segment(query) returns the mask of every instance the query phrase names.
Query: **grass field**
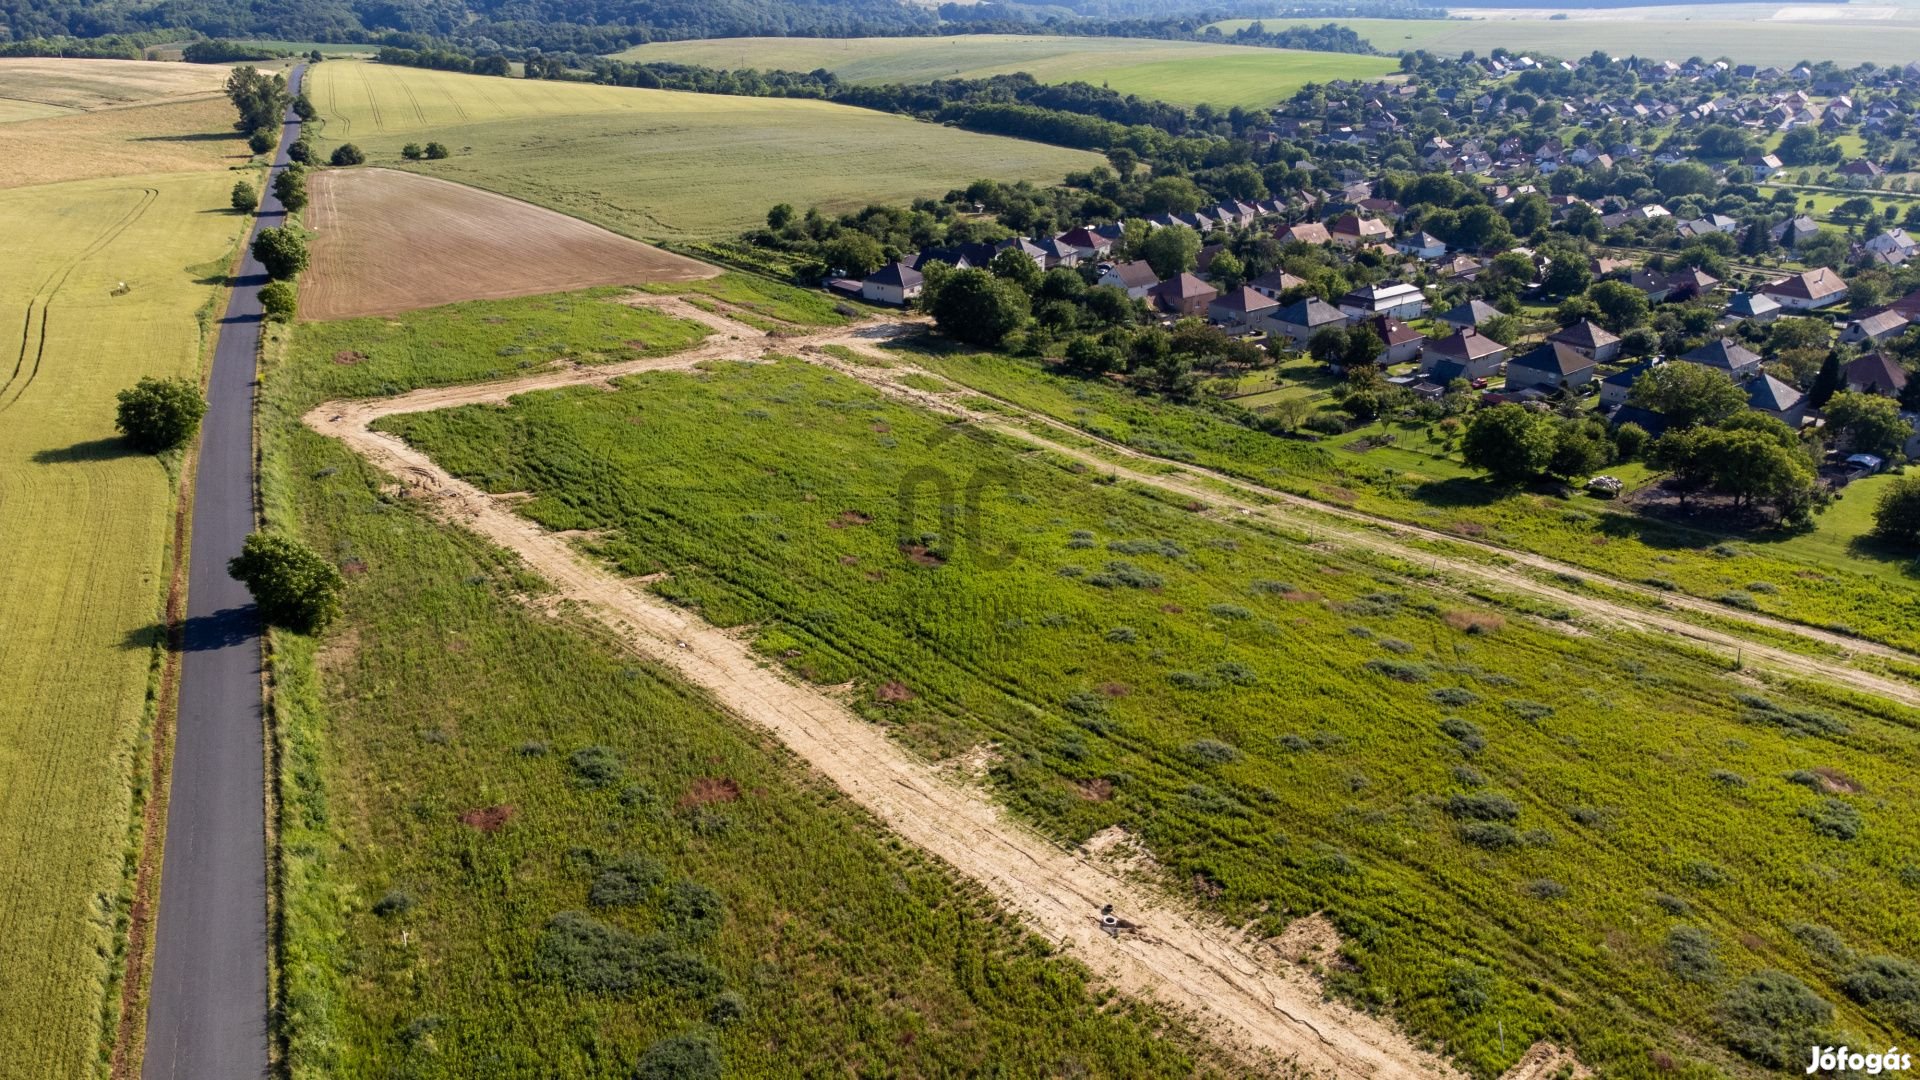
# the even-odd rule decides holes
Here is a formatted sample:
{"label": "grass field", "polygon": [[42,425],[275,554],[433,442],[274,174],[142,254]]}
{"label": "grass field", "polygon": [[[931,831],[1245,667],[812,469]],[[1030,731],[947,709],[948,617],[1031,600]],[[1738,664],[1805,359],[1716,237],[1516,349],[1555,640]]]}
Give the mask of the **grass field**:
{"label": "grass field", "polygon": [[[10,58],[0,60],[0,110],[23,106],[36,106],[52,111],[44,115],[155,103],[220,94],[227,72],[225,66],[116,60]],[[8,118],[8,112],[0,111],[0,118]]]}
{"label": "grass field", "polygon": [[137,176],[168,172],[197,172],[246,164],[251,158],[244,138],[233,130],[233,109],[222,96],[203,99],[58,114],[0,124],[0,189],[106,176]]}
{"label": "grass field", "polygon": [[[356,142],[376,164],[405,167],[525,199],[642,240],[719,238],[762,222],[769,206],[782,201],[836,211],[941,194],[980,176],[1048,182],[1101,160],[1096,155],[1020,140],[971,133],[866,110],[812,101],[719,96],[475,76],[352,61],[330,61],[312,71],[309,93],[327,121],[318,139],[323,152],[344,141]],[[454,150],[448,160],[410,165],[399,156],[404,143],[439,140]]]}
{"label": "grass field", "polygon": [[1394,60],[1376,57],[1184,42],[1131,39],[1004,35],[961,35],[946,37],[834,39],[747,38],[664,42],[638,46],[618,55],[628,60],[674,62],[730,69],[748,68],[808,71],[824,68],[853,83],[909,83],[1025,72],[1044,82],[1084,81],[1141,97],[1183,104],[1266,106],[1285,99],[1305,83],[1376,76],[1398,71]]}
{"label": "grass field", "polygon": [[[1834,21],[1738,19],[1717,4],[1662,18],[1609,17],[1600,10],[1576,12],[1568,19],[1550,20],[1547,12],[1439,20],[1337,19],[1385,53],[1422,49],[1451,57],[1469,49],[1483,55],[1495,46],[1573,58],[1584,57],[1596,50],[1623,57],[1632,55],[1681,61],[1697,55],[1709,59],[1725,56],[1739,62],[1786,67],[1802,61],[1833,60],[1846,67],[1866,61],[1900,66],[1920,54],[1920,12],[1909,8],[1898,21],[1868,20]],[[1241,18],[1215,24],[1230,32],[1252,21]]]}
{"label": "grass field", "polygon": [[[1331,974],[1336,986],[1444,1043],[1483,1077],[1504,1068],[1537,1036],[1571,1034],[1591,1063],[1638,1074],[1658,1046],[1720,1065],[1713,1010],[1739,977],[1764,966],[1790,970],[1842,1007],[1837,1026],[1883,1039],[1891,1022],[1845,1006],[1830,966],[1788,928],[1819,922],[1860,952],[1920,951],[1920,924],[1899,917],[1920,878],[1920,841],[1899,825],[1920,793],[1898,762],[1915,747],[1914,717],[1894,708],[1756,687],[1665,643],[1559,631],[1551,620],[1427,590],[1405,568],[1194,515],[1189,508],[989,437],[976,439],[817,367],[789,364],[627,377],[618,389],[527,394],[510,404],[398,416],[383,424],[489,491],[527,491],[522,513],[551,529],[582,530],[583,543],[630,575],[665,574],[650,587],[720,625],[741,627],[764,653],[819,684],[852,683],[861,709],[927,755],[941,758],[990,741],[999,748],[992,784],[1007,803],[1067,843],[1118,824],[1139,836],[1173,882],[1206,908],[1275,933],[1291,914],[1325,909],[1348,937],[1352,968]],[[1677,978],[1669,936],[1685,924],[1711,940],[1711,971]],[[1860,814],[1865,830],[1846,842],[1818,833],[1811,818]],[[1804,789],[1827,766],[1866,799]]]}
{"label": "grass field", "polygon": [[[333,362],[342,351],[394,356],[393,339],[458,342],[415,358],[510,349],[529,335],[586,348],[601,340],[600,319],[641,317],[600,297],[580,296],[472,303],[453,310],[299,326],[270,345],[263,417],[267,514],[350,567],[346,620],[321,644],[282,635],[275,643],[276,709],[284,759],[287,999],[293,1076],[718,1077],[657,1064],[663,1040],[713,1040],[731,1078],[796,1075],[1181,1077],[1216,1073],[1193,1057],[1190,1038],[1136,1005],[1090,994],[1082,971],[1021,931],[979,893],[897,844],[761,737],[600,636],[524,604],[544,587],[509,556],[430,518],[339,444],[301,427],[296,417],[316,402],[387,378],[404,386],[466,377],[457,365],[375,373]],[[594,991],[566,984],[578,974],[554,946],[554,919],[567,912],[674,944],[673,961],[629,986]],[[625,860],[662,877],[632,906],[609,901],[592,887]],[[787,312],[781,297],[723,277],[691,287]]]}
{"label": "grass field", "polygon": [[205,279],[222,276],[245,220],[226,211],[229,176],[207,173],[88,181],[0,191],[0,234],[34,237],[0,260],[0,310],[13,337],[0,352],[0,551],[0,755],[0,972],[0,1076],[9,1080],[91,1076],[103,1051],[103,1007],[118,971],[131,857],[129,816],[144,779],[144,755],[136,763],[165,588],[162,578],[174,501],[172,476],[159,460],[125,450],[113,430],[114,394],[144,375],[197,375],[202,335],[198,314],[219,294]]}

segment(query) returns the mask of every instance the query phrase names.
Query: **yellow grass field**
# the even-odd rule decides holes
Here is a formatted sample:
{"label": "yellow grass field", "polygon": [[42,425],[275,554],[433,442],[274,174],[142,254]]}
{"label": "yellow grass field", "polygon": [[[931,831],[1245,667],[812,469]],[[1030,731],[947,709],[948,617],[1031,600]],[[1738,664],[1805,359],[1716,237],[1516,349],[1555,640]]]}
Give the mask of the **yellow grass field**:
{"label": "yellow grass field", "polygon": [[63,113],[200,98],[219,95],[228,72],[227,66],[123,60],[90,59],[0,58],[0,118],[6,118],[8,108],[32,115],[31,106]]}
{"label": "yellow grass field", "polygon": [[[1021,140],[972,133],[873,111],[808,100],[735,97],[477,76],[338,59],[311,69],[309,94],[326,122],[316,138],[322,154],[349,140],[364,150],[373,164],[409,168],[542,204],[642,240],[703,239],[732,235],[763,220],[767,209],[778,201],[842,212],[872,203],[939,195],[981,177],[1050,183],[1102,161],[1097,155]],[[401,159],[404,144],[443,141],[454,153],[449,160],[412,164]]]}
{"label": "yellow grass field", "polygon": [[113,430],[114,395],[144,375],[197,376],[203,335],[197,314],[222,292],[205,280],[223,273],[246,220],[225,210],[231,179],[225,172],[92,180],[0,191],[0,235],[35,237],[0,261],[0,382],[0,600],[0,992],[0,1079],[25,1080],[90,1076],[101,1053],[103,1011],[118,964],[119,921],[125,914],[130,833],[156,625],[163,611],[165,560],[174,500],[173,480],[157,458],[127,453]]}
{"label": "yellow grass field", "polygon": [[251,159],[244,139],[233,130],[233,109],[223,97],[80,112],[69,112],[0,124],[0,189],[108,176],[202,171],[246,164]]}

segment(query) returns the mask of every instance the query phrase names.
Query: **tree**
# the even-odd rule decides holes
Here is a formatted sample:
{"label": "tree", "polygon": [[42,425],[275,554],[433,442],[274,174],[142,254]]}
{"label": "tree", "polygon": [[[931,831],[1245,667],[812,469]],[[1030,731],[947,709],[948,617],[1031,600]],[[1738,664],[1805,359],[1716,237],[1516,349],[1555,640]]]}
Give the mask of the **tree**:
{"label": "tree", "polygon": [[1614,461],[1615,447],[1604,421],[1593,417],[1563,420],[1556,426],[1554,448],[1547,471],[1556,476],[1570,479],[1590,475]]}
{"label": "tree", "polygon": [[1215,255],[1208,269],[1208,273],[1219,290],[1223,293],[1230,292],[1240,287],[1245,278],[1245,269],[1242,260],[1230,251],[1221,251]]}
{"label": "tree", "polygon": [[953,338],[974,345],[991,348],[999,345],[1006,335],[1023,324],[1029,316],[1029,301],[1026,293],[1015,284],[978,269],[956,270],[942,283],[931,307],[931,313],[939,329]]}
{"label": "tree", "polygon": [[1635,381],[1629,392],[1629,401],[1635,405],[1666,417],[1673,426],[1680,428],[1715,424],[1745,409],[1747,402],[1746,393],[1724,373],[1694,363],[1672,362],[1652,368]]}
{"label": "tree", "polygon": [[1370,325],[1363,323],[1347,329],[1345,346],[1340,363],[1349,370],[1365,368],[1378,364],[1386,348],[1385,342]]}
{"label": "tree", "polygon": [[1467,465],[1490,473],[1501,480],[1516,481],[1540,475],[1550,467],[1557,444],[1557,433],[1552,418],[1514,403],[1505,403],[1479,412],[1468,422],[1462,442],[1463,457]]}
{"label": "tree", "polygon": [[1801,240],[1793,248],[1795,258],[1811,267],[1818,266],[1837,271],[1843,266],[1850,252],[1850,246],[1846,236],[1836,230],[1820,229],[1811,236]]}
{"label": "tree", "polygon": [[1328,326],[1314,332],[1308,340],[1307,352],[1312,358],[1325,364],[1336,365],[1344,363],[1348,345],[1348,332],[1342,327]]}
{"label": "tree", "polygon": [[1103,343],[1100,338],[1092,335],[1080,335],[1070,341],[1065,351],[1063,365],[1068,370],[1085,375],[1097,375],[1118,369],[1124,361],[1119,351]]}
{"label": "tree", "polygon": [[436,141],[431,141],[424,147],[424,157],[429,160],[441,160],[450,156],[450,150],[443,144]]}
{"label": "tree", "polygon": [[[411,142],[404,145],[402,151],[403,158],[410,161],[418,161],[424,157],[425,152],[420,144]],[[791,207],[787,207],[790,212]]]}
{"label": "tree", "polygon": [[886,263],[885,251],[878,240],[862,232],[844,230],[820,248],[820,256],[833,268],[845,271],[848,276],[862,279]]}
{"label": "tree", "polygon": [[[776,205],[769,210],[766,221],[768,228],[776,232],[784,230],[794,219],[796,212],[792,204],[783,202]],[[418,157],[418,148],[416,144],[409,144],[416,152],[411,157]]]}
{"label": "tree", "polygon": [[1829,350],[1808,392],[1808,402],[1811,408],[1823,409],[1843,384],[1842,370],[1837,351]]}
{"label": "tree", "polygon": [[330,157],[330,162],[333,166],[340,167],[355,166],[365,163],[365,154],[353,143],[348,142],[336,147]]}
{"label": "tree", "polygon": [[339,614],[345,581],[337,568],[297,538],[259,531],[246,537],[241,554],[228,562],[229,574],[247,586],[265,623],[307,633],[319,632]]}
{"label": "tree", "polygon": [[1549,295],[1560,296],[1573,296],[1587,289],[1592,280],[1591,271],[1586,261],[1571,249],[1559,249],[1554,252],[1551,262],[1542,277],[1542,286]]}
{"label": "tree", "polygon": [[305,170],[297,167],[290,167],[276,174],[273,184],[274,193],[288,214],[299,214],[308,203]]}
{"label": "tree", "polygon": [[1719,184],[1712,170],[1703,164],[1691,160],[1660,167],[1656,172],[1655,185],[1665,199],[1673,199],[1688,195],[1712,196]]}
{"label": "tree", "polygon": [[271,279],[288,280],[294,278],[308,266],[309,252],[304,233],[292,226],[262,229],[253,242],[252,253],[261,263]]}
{"label": "tree", "polygon": [[192,439],[207,409],[207,404],[195,382],[181,378],[161,379],[145,377],[133,387],[119,392],[115,427],[138,449],[147,453],[158,453],[181,446]]}
{"label": "tree", "polygon": [[1030,294],[1038,286],[1041,276],[1041,269],[1031,256],[1016,247],[1009,247],[995,254],[987,268],[994,276],[1011,282]]}
{"label": "tree", "polygon": [[297,291],[292,282],[285,280],[273,280],[262,287],[259,293],[265,320],[276,322],[290,322],[297,312]]}
{"label": "tree", "polygon": [[252,131],[248,137],[248,145],[251,152],[255,154],[264,154],[273,150],[278,144],[277,136],[272,129],[263,128]]}
{"label": "tree", "polygon": [[303,91],[293,99],[291,107],[295,115],[304,123],[310,122],[318,116],[317,109]]}
{"label": "tree", "polygon": [[1898,404],[1893,400],[1874,394],[1841,391],[1833,395],[1825,407],[1828,430],[1834,433],[1840,442],[1852,451],[1890,457],[1899,452],[1914,431],[1900,416]]}
{"label": "tree", "polygon": [[1650,305],[1645,294],[1628,283],[1617,281],[1602,281],[1592,286],[1587,295],[1599,311],[1599,320],[1609,331],[1618,334],[1646,322],[1650,311]]}
{"label": "tree", "polygon": [[314,163],[315,159],[313,144],[304,136],[289,145],[287,152],[289,161],[297,165],[306,165]]}
{"label": "tree", "polygon": [[243,179],[235,182],[231,192],[231,208],[237,212],[245,214],[251,214],[257,209],[259,202],[258,192]]}
{"label": "tree", "polygon": [[1154,230],[1141,245],[1141,256],[1161,279],[1167,279],[1192,269],[1201,244],[1200,236],[1192,229],[1183,225],[1174,225]]}
{"label": "tree", "polygon": [[235,67],[230,73],[225,85],[226,92],[239,114],[237,129],[243,131],[278,131],[290,100],[286,79],[281,74],[266,75],[250,65]]}
{"label": "tree", "polygon": [[1882,540],[1908,547],[1920,547],[1920,476],[1906,475],[1891,479],[1875,506],[1873,535]]}

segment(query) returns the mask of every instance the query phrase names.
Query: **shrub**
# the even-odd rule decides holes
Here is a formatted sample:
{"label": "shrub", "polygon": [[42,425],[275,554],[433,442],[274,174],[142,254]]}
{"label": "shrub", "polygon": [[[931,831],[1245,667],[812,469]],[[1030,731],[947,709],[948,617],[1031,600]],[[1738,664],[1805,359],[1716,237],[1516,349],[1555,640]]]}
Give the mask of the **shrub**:
{"label": "shrub", "polygon": [[139,450],[149,453],[158,453],[182,446],[193,438],[207,409],[207,403],[194,382],[183,378],[159,379],[145,376],[133,387],[119,392],[115,427]]}
{"label": "shrub", "polygon": [[1551,878],[1541,878],[1528,882],[1523,888],[1523,892],[1531,898],[1544,901],[1562,899],[1570,895],[1570,889],[1564,884]]}
{"label": "shrub", "polygon": [[1429,669],[1422,664],[1384,659],[1373,659],[1367,661],[1363,667],[1370,672],[1403,682],[1416,683],[1429,681],[1431,677]]}
{"label": "shrub", "polygon": [[1530,721],[1543,719],[1554,714],[1554,707],[1535,702],[1523,700],[1510,700],[1503,703],[1506,710],[1517,716]]}
{"label": "shrub", "polygon": [[578,990],[618,994],[631,993],[651,983],[698,996],[720,989],[723,976],[702,958],[670,948],[661,938],[641,938],[626,930],[600,922],[580,912],[563,912],[550,920],[535,951],[534,970],[543,977]]}
{"label": "shrub", "polygon": [[694,1032],[678,1034],[656,1042],[643,1053],[633,1074],[634,1080],[720,1080],[723,1071],[721,1050],[711,1037],[703,1033]]}
{"label": "shrub", "polygon": [[1213,739],[1201,739],[1190,744],[1186,749],[1188,756],[1203,764],[1216,765],[1227,764],[1239,761],[1243,754],[1235,747]]}
{"label": "shrub", "polygon": [[269,321],[285,323],[291,321],[297,313],[297,290],[291,282],[284,280],[274,280],[262,287],[259,294],[264,318]]}
{"label": "shrub", "polygon": [[411,161],[417,161],[423,159],[425,152],[420,144],[411,142],[404,145],[401,152],[404,159]]}
{"label": "shrub", "polygon": [[1164,579],[1125,560],[1108,561],[1103,572],[1087,578],[1088,583],[1103,588],[1126,587],[1140,589],[1156,589],[1164,586]]}
{"label": "shrub", "polygon": [[1179,670],[1168,673],[1168,682],[1176,688],[1200,691],[1217,689],[1220,681],[1208,674],[1184,670]]}
{"label": "shrub", "polygon": [[707,1022],[717,1027],[724,1027],[744,1019],[746,1011],[744,999],[738,994],[732,991],[724,991],[717,996],[707,1013]]}
{"label": "shrub", "polygon": [[1460,836],[1466,843],[1492,850],[1501,850],[1520,846],[1522,841],[1518,832],[1511,826],[1502,822],[1490,822],[1477,821],[1464,824],[1460,829]]}
{"label": "shrub", "polygon": [[589,889],[588,902],[596,907],[615,907],[632,906],[643,902],[649,893],[665,879],[666,870],[659,862],[643,855],[630,854],[602,868]]}
{"label": "shrub", "polygon": [[1476,793],[1451,795],[1445,805],[1446,812],[1455,818],[1485,821],[1497,821],[1510,822],[1518,819],[1520,810],[1510,797],[1496,793]]}
{"label": "shrub", "polygon": [[1494,975],[1485,968],[1477,965],[1458,963],[1449,969],[1445,978],[1445,991],[1456,1011],[1464,1015],[1474,1015],[1482,1012],[1491,1001],[1494,987]]}
{"label": "shrub", "polygon": [[698,942],[708,940],[716,934],[725,920],[727,912],[725,902],[719,894],[706,886],[690,881],[679,881],[670,888],[664,906],[664,912],[678,938],[687,942]]}
{"label": "shrub", "polygon": [[1726,871],[1715,863],[1705,860],[1691,860],[1682,865],[1679,876],[1682,880],[1697,887],[1709,887],[1721,884],[1726,880]]}
{"label": "shrub", "polygon": [[1839,980],[1839,985],[1850,998],[1864,1005],[1886,1007],[1902,1026],[1912,1028],[1920,1017],[1920,966],[1898,956],[1876,955],[1863,958],[1846,971]]}
{"label": "shrub", "polygon": [[1710,775],[1710,779],[1717,783],[1730,788],[1744,788],[1750,785],[1748,780],[1738,773],[1723,769],[1716,769]]}
{"label": "shrub", "polygon": [[1440,730],[1455,741],[1461,752],[1469,756],[1476,754],[1486,746],[1485,735],[1477,725],[1458,717],[1447,717],[1440,722]]}
{"label": "shrub", "polygon": [[1473,787],[1483,786],[1486,782],[1485,776],[1477,770],[1468,766],[1455,766],[1451,774],[1455,780],[1466,786]]}
{"label": "shrub", "polygon": [[1257,675],[1252,668],[1237,662],[1227,662],[1216,666],[1215,672],[1222,680],[1235,685],[1248,686],[1256,684],[1259,680]]}
{"label": "shrub", "polygon": [[1718,1008],[1721,1027],[1729,1045],[1748,1058],[1768,1067],[1783,1068],[1798,1064],[1808,1046],[1822,1043],[1823,1028],[1833,1016],[1833,1008],[1792,975],[1776,970],[1764,969],[1744,978],[1722,996]]}
{"label": "shrub", "polygon": [[249,134],[248,145],[251,152],[255,154],[263,154],[272,151],[278,144],[278,138],[276,133],[270,129],[263,128],[255,130]]}
{"label": "shrub", "polygon": [[1109,630],[1105,636],[1108,643],[1131,644],[1138,642],[1139,637],[1138,631],[1130,627],[1121,626]]}
{"label": "shrub", "polygon": [[614,752],[602,746],[589,746],[576,751],[568,759],[577,783],[584,787],[593,788],[607,787],[623,776],[624,766]]}
{"label": "shrub", "polygon": [[366,159],[364,154],[355,144],[348,142],[336,147],[330,157],[330,164],[337,167],[357,166],[363,164]]}
{"label": "shrub", "polygon": [[412,909],[416,904],[415,897],[403,890],[395,889],[387,892],[371,908],[372,913],[383,918],[388,918],[403,914]]}
{"label": "shrub", "polygon": [[1233,621],[1244,621],[1252,618],[1252,612],[1247,608],[1233,604],[1217,603],[1209,606],[1207,610],[1217,618]]}
{"label": "shrub", "polygon": [[1431,691],[1430,698],[1437,703],[1451,707],[1464,707],[1479,703],[1480,697],[1470,690],[1460,687],[1443,687]]}
{"label": "shrub", "polygon": [[443,144],[436,141],[431,141],[424,147],[424,157],[429,160],[441,160],[450,156],[450,150]]}
{"label": "shrub", "polygon": [[318,633],[339,614],[346,582],[339,569],[297,538],[256,531],[245,539],[241,554],[228,562],[228,574],[246,585],[264,622],[305,633]]}
{"label": "shrub", "polygon": [[1842,964],[1851,960],[1854,954],[1836,931],[1824,925],[1803,923],[1790,926],[1788,931],[1815,956],[1831,964]]}
{"label": "shrub", "polygon": [[1716,944],[1707,932],[1697,926],[1681,925],[1671,929],[1665,944],[1665,964],[1677,977],[1687,982],[1706,983],[1718,978],[1722,970]]}
{"label": "shrub", "polygon": [[1690,905],[1682,898],[1665,893],[1655,893],[1652,898],[1654,904],[1662,910],[1667,915],[1678,917],[1683,917],[1689,914],[1691,910]]}
{"label": "shrub", "polygon": [[1830,797],[1813,806],[1801,808],[1800,815],[1808,820],[1817,834],[1848,842],[1858,837],[1863,827],[1858,810],[1850,803],[1838,798]]}

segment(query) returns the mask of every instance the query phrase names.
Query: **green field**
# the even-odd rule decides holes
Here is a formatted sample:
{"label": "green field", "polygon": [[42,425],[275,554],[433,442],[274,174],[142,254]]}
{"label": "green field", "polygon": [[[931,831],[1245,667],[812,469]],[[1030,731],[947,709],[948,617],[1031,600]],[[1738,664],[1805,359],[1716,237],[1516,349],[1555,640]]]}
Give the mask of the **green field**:
{"label": "green field", "polygon": [[245,221],[226,210],[232,176],[217,172],[65,183],[0,191],[0,233],[35,238],[0,260],[0,308],[11,334],[0,370],[0,562],[0,972],[0,1076],[9,1080],[91,1076],[118,1011],[117,980],[134,845],[129,818],[144,784],[149,677],[159,640],[174,497],[171,465],[125,449],[113,430],[114,394],[145,375],[197,377],[205,316]]}
{"label": "green field", "polygon": [[[486,490],[529,492],[522,512],[548,528],[588,530],[582,543],[630,575],[665,573],[650,588],[719,625],[741,627],[764,653],[821,684],[853,683],[860,709],[930,757],[993,741],[1002,749],[992,785],[1013,808],[1066,843],[1123,824],[1205,908],[1275,933],[1291,914],[1325,909],[1348,937],[1351,968],[1331,975],[1339,990],[1394,1013],[1486,1076],[1505,1068],[1535,1037],[1572,1037],[1590,1063],[1637,1076],[1655,1047],[1725,1067],[1714,1010],[1744,974],[1785,968],[1841,1009],[1835,1026],[1877,1040],[1904,1021],[1847,1006],[1834,967],[1789,928],[1818,922],[1858,952],[1920,952],[1920,923],[1901,916],[1920,881],[1920,839],[1903,827],[1920,792],[1901,764],[1916,748],[1915,715],[1887,706],[1735,680],[1718,664],[1633,635],[1567,634],[1518,607],[1429,592],[1410,568],[1198,516],[1186,505],[993,437],[974,438],[818,367],[790,362],[627,377],[617,389],[529,393],[509,403],[393,417],[383,424]],[[1712,944],[1709,971],[1678,977],[1669,936],[1680,926],[1698,927]],[[1871,794],[1853,799],[1805,789],[1822,766]],[[908,704],[880,704],[873,689],[892,680],[914,693]],[[1821,829],[1858,814],[1865,829],[1843,841]],[[934,484],[917,503],[899,495],[922,472]],[[942,506],[939,480],[978,496]],[[330,502],[349,507],[365,482],[348,480]]]}
{"label": "green field", "polygon": [[[374,164],[411,168],[541,204],[646,241],[726,238],[763,221],[768,207],[782,201],[836,212],[942,194],[979,177],[1050,182],[1102,160],[1096,155],[1021,140],[971,133],[872,111],[807,100],[747,98],[477,76],[343,60],[326,62],[311,71],[309,93],[326,121],[317,140],[323,153],[348,140],[362,147]],[[442,141],[454,151],[450,160],[415,164],[404,162],[400,153],[406,142]]]}
{"label": "green field", "polygon": [[[719,1076],[685,1069],[636,1073],[652,1046],[680,1035],[719,1046],[728,1078],[810,1075],[1176,1077],[1213,1075],[1180,1028],[1138,1005],[1090,992],[1084,972],[1023,932],[979,891],[904,848],[764,738],[590,629],[543,616],[522,601],[543,589],[511,556],[439,523],[341,446],[300,426],[297,415],[333,394],[471,376],[462,366],[416,367],[433,352],[397,352],[396,338],[427,341],[467,326],[459,351],[498,353],[535,336],[579,352],[601,342],[600,308],[635,317],[601,299],[579,295],[481,303],[388,318],[301,325],[270,343],[263,415],[268,520],[300,532],[351,570],[345,618],[323,641],[278,634],[275,642],[276,712],[283,759],[287,1006],[291,1074],[301,1080],[350,1076],[607,1078]],[[550,927],[567,911],[672,946],[673,961],[627,988],[596,990],[568,986],[574,968],[554,961]],[[662,879],[631,906],[594,902],[593,885],[625,860],[659,870]],[[343,350],[396,359],[384,374],[334,362]],[[493,833],[462,822],[464,812],[504,807]],[[697,899],[718,917],[689,920],[687,898]],[[738,282],[722,289],[731,303],[757,295]]]}
{"label": "green field", "polygon": [[[1728,57],[1737,63],[1787,67],[1802,61],[1832,60],[1849,67],[1864,61],[1899,66],[1920,55],[1920,12],[1906,12],[1901,20],[1862,19],[1843,21],[1736,19],[1716,5],[1703,8],[1664,8],[1661,17],[1609,17],[1598,11],[1576,12],[1568,19],[1547,19],[1544,14],[1437,20],[1337,19],[1385,53],[1422,49],[1452,57],[1470,49],[1483,56],[1495,46],[1578,59],[1598,50],[1620,57],[1635,56],[1681,61],[1697,56],[1709,59]],[[1253,20],[1239,19],[1215,23],[1229,33]]]}
{"label": "green field", "polygon": [[808,71],[824,68],[852,83],[911,83],[1025,72],[1047,83],[1084,81],[1129,94],[1186,105],[1267,106],[1291,96],[1303,84],[1342,78],[1368,78],[1398,71],[1396,61],[1378,57],[1158,40],[1014,35],[961,35],[940,37],[828,39],[744,38],[651,43],[617,54],[623,59],[693,64],[719,68]]}

